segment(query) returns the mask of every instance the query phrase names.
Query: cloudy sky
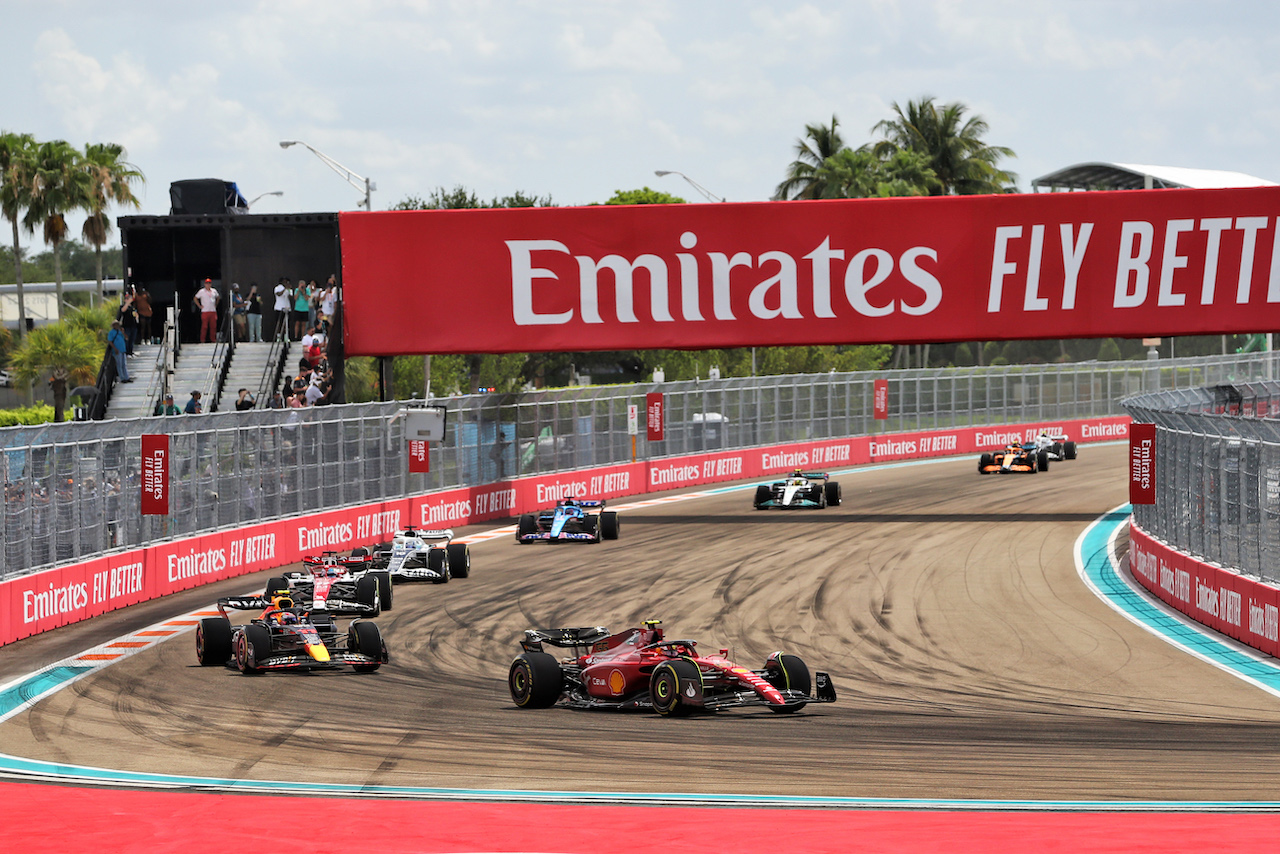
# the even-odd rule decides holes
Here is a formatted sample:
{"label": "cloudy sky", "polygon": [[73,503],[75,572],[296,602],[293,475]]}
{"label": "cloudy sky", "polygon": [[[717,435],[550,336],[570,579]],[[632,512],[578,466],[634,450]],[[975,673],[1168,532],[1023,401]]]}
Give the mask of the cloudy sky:
{"label": "cloudy sky", "polygon": [[236,181],[248,199],[276,190],[253,205],[256,213],[352,210],[364,197],[303,147],[280,149],[279,140],[302,140],[375,183],[374,210],[440,187],[464,186],[486,199],[520,190],[569,205],[604,201],[616,190],[648,186],[701,201],[679,176],[655,177],[657,169],[680,171],[729,201],[766,200],[780,180],[806,124],[838,118],[849,144],[868,142],[873,124],[892,115],[892,104],[929,96],[962,103],[989,123],[988,142],[1013,148],[1020,189],[1029,190],[1031,179],[1072,163],[1095,160],[1233,170],[1280,182],[1280,4],[1268,2],[1094,2],[873,0],[813,3],[536,0],[286,0],[195,3],[0,0],[5,48],[0,53],[0,128],[74,143],[117,141],[146,176],[141,213],[167,214],[170,181],[210,177]]}

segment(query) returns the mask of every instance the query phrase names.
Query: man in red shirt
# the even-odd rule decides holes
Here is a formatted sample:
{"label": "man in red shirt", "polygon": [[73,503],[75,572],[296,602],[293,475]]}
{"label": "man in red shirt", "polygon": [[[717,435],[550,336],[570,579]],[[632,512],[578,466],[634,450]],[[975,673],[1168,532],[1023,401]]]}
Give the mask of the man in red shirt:
{"label": "man in red shirt", "polygon": [[219,297],[218,292],[213,288],[211,278],[206,278],[201,289],[196,293],[195,300],[200,307],[201,315],[200,343],[215,342],[217,334],[217,308]]}

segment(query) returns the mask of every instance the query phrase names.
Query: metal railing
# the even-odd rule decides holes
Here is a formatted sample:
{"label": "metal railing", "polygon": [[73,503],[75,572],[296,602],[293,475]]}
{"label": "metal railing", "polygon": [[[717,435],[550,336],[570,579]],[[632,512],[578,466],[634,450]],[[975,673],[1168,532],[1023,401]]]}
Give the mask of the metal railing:
{"label": "metal railing", "polygon": [[[1272,364],[1261,354],[1174,360],[777,376],[573,388],[435,399],[450,409],[445,440],[433,446],[430,474],[409,474],[399,402],[54,424],[0,429],[0,460],[5,480],[5,506],[0,518],[0,575],[25,572],[118,549],[271,519],[528,475],[627,462],[633,457],[627,410],[632,404],[644,412],[647,393],[662,392],[667,415],[664,441],[647,442],[642,425],[635,450],[641,460],[706,451],[849,436],[1124,414],[1120,398],[1163,389],[1187,390],[1224,381],[1242,382],[1265,377]],[[171,437],[171,515],[141,517],[139,493],[140,435],[161,432]],[[875,379],[890,381],[890,418],[876,421],[871,407]]]}
{"label": "metal railing", "polygon": [[1156,504],[1134,506],[1134,518],[1140,527],[1182,552],[1205,561],[1245,572],[1271,583],[1280,582],[1280,381],[1224,382],[1201,388],[1135,395],[1122,402],[1135,422],[1156,424]]}

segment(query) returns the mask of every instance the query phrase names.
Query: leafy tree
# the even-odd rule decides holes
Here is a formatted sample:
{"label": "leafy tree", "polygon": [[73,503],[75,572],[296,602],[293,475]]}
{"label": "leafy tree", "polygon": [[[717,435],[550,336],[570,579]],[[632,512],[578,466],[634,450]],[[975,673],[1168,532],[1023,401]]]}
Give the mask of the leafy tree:
{"label": "leafy tree", "polygon": [[929,195],[941,186],[936,175],[929,166],[927,155],[912,151],[896,151],[887,159],[878,158],[867,146],[856,150],[847,148],[828,158],[815,173],[815,184],[823,199],[919,196]]}
{"label": "leafy tree", "polygon": [[45,374],[49,374],[54,400],[54,422],[65,421],[65,410],[69,383],[79,385],[92,383],[104,356],[104,346],[99,336],[90,330],[63,321],[34,329],[22,342],[10,359],[10,366],[17,378],[26,383],[32,383]]}
{"label": "leafy tree", "polygon": [[26,311],[23,287],[22,264],[23,251],[20,244],[19,219],[31,203],[32,189],[33,156],[36,144],[32,135],[8,132],[0,133],[0,212],[10,221],[12,229],[14,274],[17,290],[19,339],[24,335],[26,328]]}
{"label": "leafy tree", "polygon": [[626,190],[618,190],[603,204],[610,205],[676,204],[686,203],[686,199],[667,193],[646,187],[640,189]]}
{"label": "leafy tree", "polygon": [[937,105],[930,95],[915,101],[908,101],[905,108],[893,103],[896,119],[884,120],[875,125],[872,133],[882,133],[885,137],[873,145],[873,152],[884,160],[901,151],[913,151],[927,156],[929,165],[941,183],[932,195],[1002,193],[1015,191],[1016,174],[999,169],[997,165],[1002,158],[1016,156],[1010,148],[987,145],[982,138],[990,128],[978,115],[965,120],[966,107],[959,103]]}
{"label": "leafy tree", "polygon": [[806,125],[805,136],[796,141],[796,158],[788,168],[786,176],[776,189],[772,199],[778,200],[822,198],[824,186],[819,173],[828,159],[846,148],[844,141],[838,130],[838,119],[833,114],[830,125],[814,124]]}
{"label": "leafy tree", "polygon": [[86,144],[82,165],[88,176],[87,198],[84,209],[89,213],[82,230],[83,238],[96,248],[96,274],[99,301],[103,300],[103,267],[102,248],[111,230],[111,220],[105,212],[111,204],[127,205],[137,209],[141,202],[134,196],[130,184],[145,182],[144,175],[124,158],[128,155],[123,147],[114,143]]}
{"label": "leafy tree", "polygon": [[391,210],[432,210],[453,209],[549,207],[554,206],[550,196],[540,197],[528,195],[522,191],[486,202],[481,201],[475,193],[459,185],[447,191],[442,187],[436,188],[426,199],[412,194],[391,207]]}
{"label": "leafy tree", "polygon": [[34,166],[30,197],[24,224],[31,232],[37,224],[42,225],[44,241],[53,249],[58,318],[62,317],[63,283],[59,246],[67,238],[68,228],[64,214],[86,206],[88,198],[89,176],[81,167],[82,158],[78,150],[63,140],[39,143],[34,153]]}

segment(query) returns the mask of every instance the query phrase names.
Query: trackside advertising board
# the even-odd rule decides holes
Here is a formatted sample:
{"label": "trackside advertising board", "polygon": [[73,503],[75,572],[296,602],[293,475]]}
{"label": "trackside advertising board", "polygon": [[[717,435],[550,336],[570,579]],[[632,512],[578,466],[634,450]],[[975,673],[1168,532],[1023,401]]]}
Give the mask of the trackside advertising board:
{"label": "trackside advertising board", "polygon": [[[339,214],[347,354],[361,355],[626,349],[683,349],[835,343],[907,343],[1025,338],[1137,337],[1238,332],[1280,327],[1280,187],[1214,190],[1167,190],[781,202],[463,210],[352,212]],[[421,324],[417,307],[464,322]]]}
{"label": "trackside advertising board", "polygon": [[1136,581],[1167,604],[1203,624],[1247,645],[1273,656],[1280,656],[1280,590],[1232,570],[1205,563],[1175,550],[1131,523],[1129,552],[1130,570]]}
{"label": "trackside advertising board", "polygon": [[753,478],[782,476],[796,468],[833,471],[861,464],[975,453],[1029,440],[1043,430],[1063,432],[1080,443],[1126,439],[1130,419],[1120,417],[1036,424],[1017,424],[807,442],[670,458],[524,478],[331,511],[189,538],[116,554],[0,582],[0,645],[123,607],[217,581],[297,563],[303,556],[389,541],[396,530],[405,527],[452,527],[511,517],[551,505],[566,497],[611,499]]}

